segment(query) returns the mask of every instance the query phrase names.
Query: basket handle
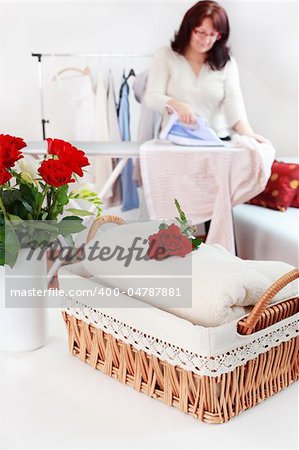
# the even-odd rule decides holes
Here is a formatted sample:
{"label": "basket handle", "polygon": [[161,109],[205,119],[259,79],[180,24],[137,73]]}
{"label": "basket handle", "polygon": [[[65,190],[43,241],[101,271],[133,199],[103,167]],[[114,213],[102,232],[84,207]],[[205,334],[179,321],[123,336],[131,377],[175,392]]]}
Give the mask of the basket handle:
{"label": "basket handle", "polygon": [[269,287],[265,293],[261,296],[259,300],[254,307],[247,318],[239,322],[239,324],[242,328],[243,334],[250,335],[258,321],[270,302],[280,290],[299,277],[299,269],[296,268],[281,277]]}
{"label": "basket handle", "polygon": [[94,220],[90,227],[86,240],[86,244],[95,237],[96,233],[101,226],[107,223],[114,223],[119,225],[126,224],[126,220],[125,222],[121,217],[113,215],[107,215],[105,216],[104,216]]}

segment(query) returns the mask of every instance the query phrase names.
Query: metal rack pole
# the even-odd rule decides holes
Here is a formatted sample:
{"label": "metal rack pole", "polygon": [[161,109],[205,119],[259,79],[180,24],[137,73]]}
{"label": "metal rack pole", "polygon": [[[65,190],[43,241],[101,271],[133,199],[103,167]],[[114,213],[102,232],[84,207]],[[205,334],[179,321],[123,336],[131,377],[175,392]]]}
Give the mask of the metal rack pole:
{"label": "metal rack pole", "polygon": [[38,58],[38,70],[39,80],[40,100],[41,115],[42,131],[42,139],[45,140],[46,138],[46,123],[49,123],[49,120],[46,120],[44,116],[44,107],[43,86],[43,82],[42,61],[42,57],[43,55],[39,53],[32,53],[32,56]]}
{"label": "metal rack pole", "polygon": [[118,53],[114,54],[106,53],[32,53],[32,56],[43,57],[105,57],[109,58],[114,57],[119,57],[138,58],[149,58],[153,56],[152,54],[140,54]]}

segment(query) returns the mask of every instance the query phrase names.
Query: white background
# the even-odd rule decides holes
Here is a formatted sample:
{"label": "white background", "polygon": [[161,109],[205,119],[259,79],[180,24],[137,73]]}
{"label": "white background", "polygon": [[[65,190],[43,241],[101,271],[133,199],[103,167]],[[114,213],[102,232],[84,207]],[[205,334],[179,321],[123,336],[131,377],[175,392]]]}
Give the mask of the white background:
{"label": "white background", "polygon": [[[0,17],[0,128],[2,132],[19,135],[28,140],[39,140],[41,136],[37,59],[31,57],[31,52],[63,52],[152,54],[157,47],[168,44],[179,25],[184,12],[195,2],[147,2],[143,1],[133,2],[23,2],[1,1]],[[229,14],[231,25],[231,47],[239,63],[242,85],[249,117],[255,130],[271,139],[279,155],[296,155],[297,148],[297,3],[293,1],[273,2],[222,1]],[[55,96],[50,96],[52,86],[51,81],[56,69],[72,65],[69,59],[58,60],[50,57],[44,64],[45,87],[50,89],[46,98],[46,118],[52,120],[48,130],[52,136],[61,137],[66,116],[65,111],[55,105]],[[145,60],[117,61],[120,76],[123,66],[141,69],[149,64]],[[75,65],[83,67],[87,64],[102,68],[108,65],[107,61],[82,58]]]}

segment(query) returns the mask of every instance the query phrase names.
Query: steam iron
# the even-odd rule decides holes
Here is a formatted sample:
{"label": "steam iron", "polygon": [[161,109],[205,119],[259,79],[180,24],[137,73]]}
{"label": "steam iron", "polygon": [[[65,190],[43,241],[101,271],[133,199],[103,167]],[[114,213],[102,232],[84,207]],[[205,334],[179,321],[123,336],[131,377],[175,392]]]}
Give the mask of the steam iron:
{"label": "steam iron", "polygon": [[225,145],[221,139],[217,135],[208,125],[207,121],[202,117],[197,117],[197,123],[190,125],[184,124],[180,122],[176,110],[171,115],[169,121],[163,130],[159,133],[159,138],[163,140],[167,140],[175,144],[183,146],[196,146],[198,147],[203,146],[224,147]]}

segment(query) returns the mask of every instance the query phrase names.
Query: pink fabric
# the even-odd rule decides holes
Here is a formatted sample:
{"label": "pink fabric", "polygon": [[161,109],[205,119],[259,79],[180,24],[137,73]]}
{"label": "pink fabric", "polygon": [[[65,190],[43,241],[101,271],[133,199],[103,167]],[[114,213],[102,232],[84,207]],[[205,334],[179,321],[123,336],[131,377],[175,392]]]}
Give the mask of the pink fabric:
{"label": "pink fabric", "polygon": [[155,140],[147,142],[141,146],[140,153],[141,170],[146,203],[151,220],[168,219],[173,219],[178,214],[174,204],[174,198],[178,199],[188,218],[195,224],[199,224],[211,219],[211,224],[206,243],[210,244],[217,243],[234,253],[235,249],[232,216],[232,206],[245,202],[264,190],[270,174],[275,152],[271,144],[260,144],[248,137],[236,135],[230,145],[226,147],[188,147],[178,146],[165,141]]}

